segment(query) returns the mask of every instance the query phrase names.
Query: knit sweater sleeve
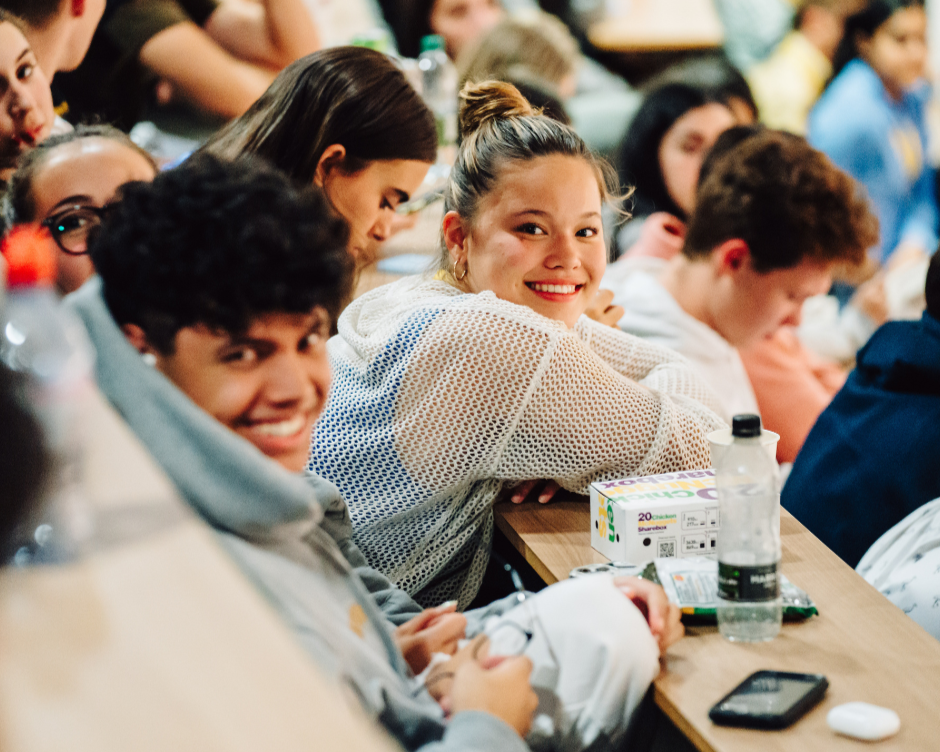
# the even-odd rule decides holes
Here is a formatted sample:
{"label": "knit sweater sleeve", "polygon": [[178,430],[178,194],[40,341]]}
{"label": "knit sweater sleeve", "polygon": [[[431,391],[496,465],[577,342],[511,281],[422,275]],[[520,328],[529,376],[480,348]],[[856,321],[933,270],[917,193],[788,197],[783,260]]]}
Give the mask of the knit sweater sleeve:
{"label": "knit sweater sleeve", "polygon": [[[707,433],[724,425],[711,411],[688,395],[707,393],[677,356],[624,337],[629,347],[615,357],[617,370],[591,350],[579,334],[528,310],[498,301],[474,301],[474,309],[448,311],[427,329],[415,351],[396,406],[396,445],[413,478],[428,486],[445,487],[464,479],[509,481],[551,477],[570,490],[585,494],[591,482],[600,477],[623,477],[710,466]],[[644,379],[648,384],[641,384],[626,374]],[[671,388],[672,394],[651,387]]]}
{"label": "knit sweater sleeve", "polygon": [[582,316],[574,330],[587,346],[618,373],[650,388],[670,395],[690,398],[716,412],[720,410],[718,399],[706,382],[696,375],[686,358],[673,350]]}

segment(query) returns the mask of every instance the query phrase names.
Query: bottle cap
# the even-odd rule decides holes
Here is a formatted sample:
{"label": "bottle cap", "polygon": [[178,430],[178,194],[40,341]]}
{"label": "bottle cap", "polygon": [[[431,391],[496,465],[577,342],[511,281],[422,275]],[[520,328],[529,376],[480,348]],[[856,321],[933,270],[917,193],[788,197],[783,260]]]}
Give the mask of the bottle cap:
{"label": "bottle cap", "polygon": [[421,39],[420,48],[421,53],[431,50],[445,50],[445,43],[443,37],[439,35],[426,35]]}
{"label": "bottle cap", "polygon": [[46,229],[36,225],[21,225],[12,229],[0,245],[0,251],[6,260],[7,268],[7,286],[10,288],[51,285],[56,278],[56,262],[52,239]]}
{"label": "bottle cap", "polygon": [[740,414],[733,416],[732,424],[732,436],[743,438],[752,438],[761,436],[761,420],[759,415],[753,414]]}

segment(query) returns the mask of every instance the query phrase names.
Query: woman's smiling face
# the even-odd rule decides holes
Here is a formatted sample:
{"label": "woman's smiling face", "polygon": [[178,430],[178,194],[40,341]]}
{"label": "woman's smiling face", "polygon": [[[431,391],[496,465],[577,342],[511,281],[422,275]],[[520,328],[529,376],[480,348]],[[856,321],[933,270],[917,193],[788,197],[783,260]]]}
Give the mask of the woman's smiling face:
{"label": "woman's smiling face", "polygon": [[527,306],[544,315],[573,327],[596,293],[606,266],[606,251],[601,218],[602,197],[597,175],[590,163],[579,157],[550,155],[523,162],[510,162],[503,166],[494,188],[482,201],[470,227],[453,211],[445,217],[444,234],[451,256],[458,264],[457,277],[467,268],[460,285],[472,292],[492,291],[501,299]]}

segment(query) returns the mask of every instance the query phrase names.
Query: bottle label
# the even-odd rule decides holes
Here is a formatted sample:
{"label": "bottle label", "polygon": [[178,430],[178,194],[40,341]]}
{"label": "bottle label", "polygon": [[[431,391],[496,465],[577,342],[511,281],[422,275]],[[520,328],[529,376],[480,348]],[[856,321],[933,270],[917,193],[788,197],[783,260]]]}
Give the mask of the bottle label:
{"label": "bottle label", "polygon": [[776,600],[780,593],[780,587],[777,563],[753,566],[740,566],[718,562],[718,589],[719,595],[722,599],[732,601],[755,602]]}

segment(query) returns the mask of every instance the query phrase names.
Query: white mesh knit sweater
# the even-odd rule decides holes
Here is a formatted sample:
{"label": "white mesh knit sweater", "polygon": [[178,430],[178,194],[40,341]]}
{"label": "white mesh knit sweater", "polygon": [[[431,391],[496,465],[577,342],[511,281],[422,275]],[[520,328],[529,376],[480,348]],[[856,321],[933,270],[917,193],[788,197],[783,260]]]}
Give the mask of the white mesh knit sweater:
{"label": "white mesh knit sweater", "polygon": [[504,485],[527,479],[553,478],[565,489],[585,494],[593,480],[709,467],[707,433],[724,425],[708,407],[715,398],[679,354],[582,317],[574,331],[523,306],[500,300],[493,293],[465,294],[444,282],[413,276],[375,290],[354,301],[339,320],[339,334],[328,343],[334,377],[330,398],[313,436],[310,468],[340,488],[352,514],[356,542],[370,563],[425,606],[455,597],[463,608],[476,596],[487,563],[493,526],[492,505]]}

